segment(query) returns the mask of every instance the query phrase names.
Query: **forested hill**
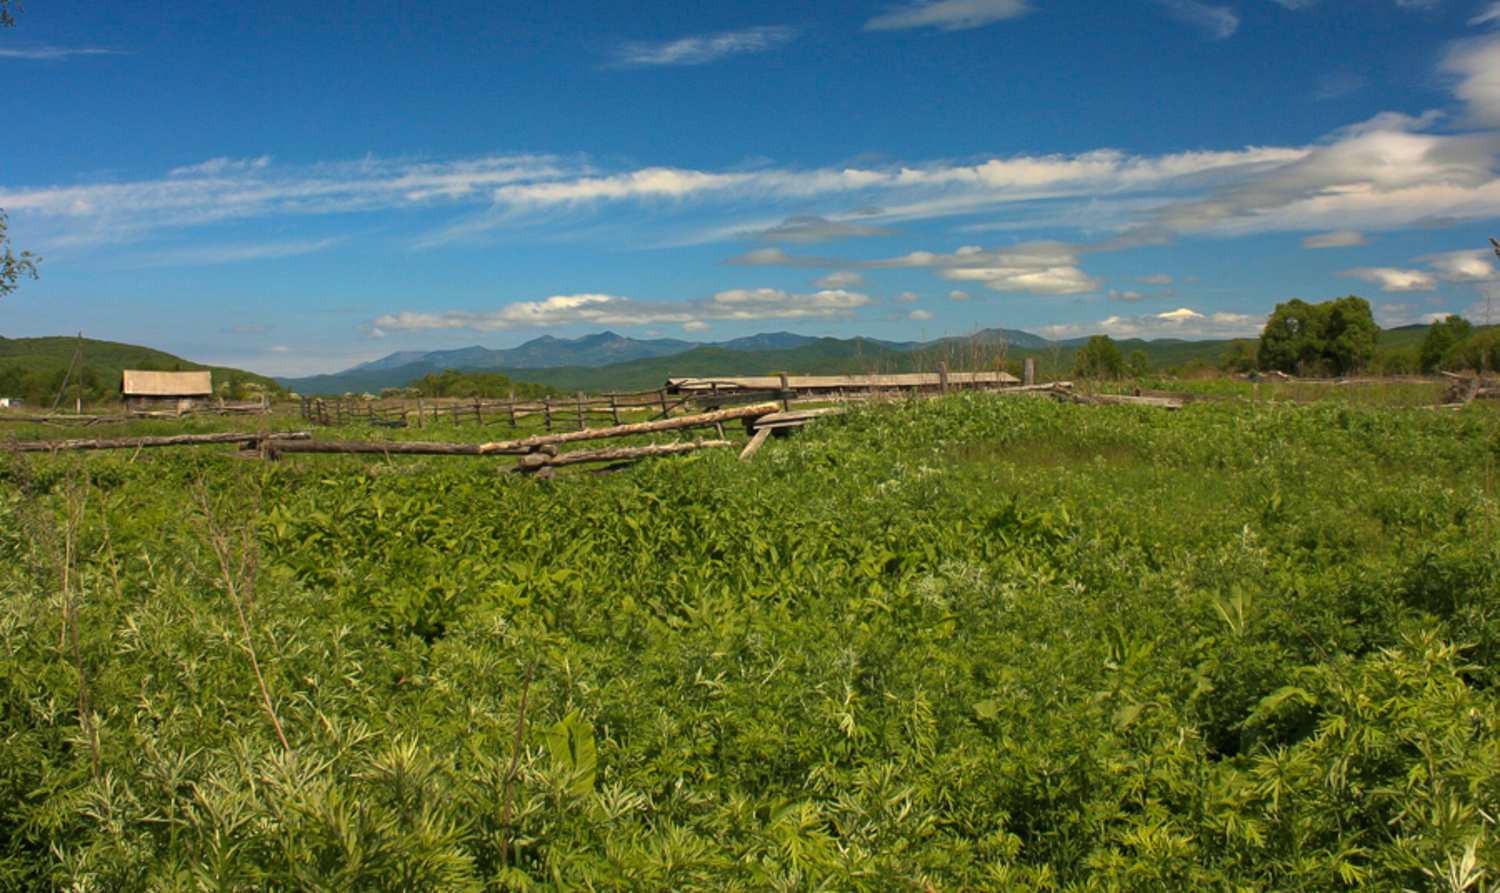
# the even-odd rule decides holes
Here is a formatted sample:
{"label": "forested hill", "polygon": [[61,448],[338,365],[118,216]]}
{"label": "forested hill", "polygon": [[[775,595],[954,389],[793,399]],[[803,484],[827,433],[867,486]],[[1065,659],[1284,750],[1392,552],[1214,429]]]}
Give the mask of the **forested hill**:
{"label": "forested hill", "polygon": [[[215,386],[236,381],[258,386],[278,394],[282,387],[269,377],[240,369],[196,363],[163,351],[131,344],[85,338],[81,340],[86,401],[117,398],[123,369],[184,371],[211,370]],[[56,336],[32,338],[0,338],[0,396],[23,398],[30,404],[50,403],[56,396],[80,343],[78,337]]]}

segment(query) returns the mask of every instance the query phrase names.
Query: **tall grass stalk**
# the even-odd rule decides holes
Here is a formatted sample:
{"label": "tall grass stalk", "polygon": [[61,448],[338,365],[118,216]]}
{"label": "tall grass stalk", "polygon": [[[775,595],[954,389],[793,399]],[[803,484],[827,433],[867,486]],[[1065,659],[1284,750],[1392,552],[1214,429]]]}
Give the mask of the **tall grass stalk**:
{"label": "tall grass stalk", "polygon": [[199,511],[198,524],[202,539],[214,555],[219,576],[218,581],[234,605],[244,640],[244,647],[249,655],[265,709],[284,751],[289,754],[291,749],[276,711],[261,667],[248,620],[246,603],[253,605],[255,597],[255,582],[258,569],[259,547],[253,522],[240,523],[233,532],[223,522],[216,511],[205,481],[200,477],[192,487],[192,498]]}

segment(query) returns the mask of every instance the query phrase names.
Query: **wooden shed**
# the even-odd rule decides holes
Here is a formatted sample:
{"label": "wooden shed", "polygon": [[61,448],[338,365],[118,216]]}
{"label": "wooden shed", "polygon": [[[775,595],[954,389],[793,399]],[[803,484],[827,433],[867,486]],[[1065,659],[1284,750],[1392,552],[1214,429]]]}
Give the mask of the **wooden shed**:
{"label": "wooden shed", "polygon": [[213,397],[211,372],[207,370],[180,372],[125,370],[123,374],[122,392],[127,412],[153,411],[184,411],[207,405]]}

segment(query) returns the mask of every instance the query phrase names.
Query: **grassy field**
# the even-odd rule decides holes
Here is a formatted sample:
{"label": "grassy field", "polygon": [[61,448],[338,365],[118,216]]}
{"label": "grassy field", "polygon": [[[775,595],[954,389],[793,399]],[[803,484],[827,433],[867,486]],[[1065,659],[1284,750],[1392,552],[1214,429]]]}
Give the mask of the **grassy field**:
{"label": "grassy field", "polygon": [[605,477],[571,473],[550,484],[499,473],[503,460],[424,457],[379,462],[408,473],[371,476],[368,461],[323,456],[266,466],[213,451],[3,457],[0,488],[0,889],[296,890],[1481,890],[1493,883],[1500,804],[1500,573],[1492,467],[1500,456],[1500,417],[1487,405],[1445,412],[1395,407],[1397,396],[1190,405],[1179,412],[975,395],[861,407],[770,443],[747,464],[725,451],[656,462]]}

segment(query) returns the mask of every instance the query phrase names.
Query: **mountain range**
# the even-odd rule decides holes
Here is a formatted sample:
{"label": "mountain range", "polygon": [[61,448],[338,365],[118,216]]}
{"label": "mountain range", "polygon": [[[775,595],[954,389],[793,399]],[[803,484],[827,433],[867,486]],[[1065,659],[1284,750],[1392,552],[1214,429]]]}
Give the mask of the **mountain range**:
{"label": "mountain range", "polygon": [[510,349],[492,349],[479,346],[433,351],[402,351],[331,374],[277,380],[290,390],[305,394],[372,392],[405,385],[424,376],[449,370],[502,372],[517,380],[538,381],[566,387],[599,377],[582,371],[626,364],[632,383],[658,364],[640,362],[681,356],[683,362],[671,364],[682,374],[751,374],[769,362],[772,367],[811,371],[807,366],[825,366],[825,360],[847,361],[857,357],[922,352],[948,344],[1006,346],[1024,350],[1042,350],[1050,345],[1044,338],[1019,330],[987,329],[973,335],[922,342],[895,342],[864,338],[846,339],[817,338],[785,332],[763,333],[721,342],[700,343],[674,339],[634,339],[609,331],[568,339],[545,335]]}

